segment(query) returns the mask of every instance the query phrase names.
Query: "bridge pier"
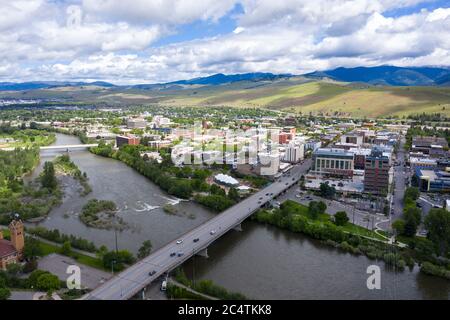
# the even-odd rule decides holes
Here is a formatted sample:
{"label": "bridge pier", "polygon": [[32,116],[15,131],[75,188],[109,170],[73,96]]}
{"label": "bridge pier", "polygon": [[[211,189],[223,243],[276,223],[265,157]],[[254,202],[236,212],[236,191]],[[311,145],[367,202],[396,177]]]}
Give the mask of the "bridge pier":
{"label": "bridge pier", "polygon": [[197,251],[197,255],[201,256],[205,258],[206,258],[210,257],[208,255],[207,248],[206,248],[202,250],[201,249],[198,253]]}
{"label": "bridge pier", "polygon": [[235,231],[239,231],[239,232],[243,231],[241,223],[240,223],[233,228]]}

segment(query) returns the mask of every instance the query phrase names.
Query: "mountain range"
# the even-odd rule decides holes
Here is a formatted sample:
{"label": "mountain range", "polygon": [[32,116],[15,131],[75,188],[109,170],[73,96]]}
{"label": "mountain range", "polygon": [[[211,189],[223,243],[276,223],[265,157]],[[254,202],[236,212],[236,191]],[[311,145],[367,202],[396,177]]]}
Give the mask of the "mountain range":
{"label": "mountain range", "polygon": [[[329,79],[341,82],[360,82],[372,85],[393,86],[450,86],[450,68],[426,67],[407,67],[385,66],[378,66],[376,67],[364,67],[346,68],[342,67],[331,70],[323,71],[317,71],[301,75],[303,77],[313,79]],[[119,86],[103,81],[89,82],[74,82],[40,81],[16,83],[14,82],[0,82],[0,91],[13,91],[43,89],[62,87],[67,87],[96,86],[108,88],[114,87],[150,90],[173,89],[181,89],[192,86],[214,86],[239,82],[244,81],[250,82],[269,81],[273,81],[295,77],[299,77],[299,75],[285,74],[278,74],[257,72],[255,73],[250,73],[226,75],[221,73],[187,80],[182,80],[164,83],[150,84],[141,84],[129,86]]]}

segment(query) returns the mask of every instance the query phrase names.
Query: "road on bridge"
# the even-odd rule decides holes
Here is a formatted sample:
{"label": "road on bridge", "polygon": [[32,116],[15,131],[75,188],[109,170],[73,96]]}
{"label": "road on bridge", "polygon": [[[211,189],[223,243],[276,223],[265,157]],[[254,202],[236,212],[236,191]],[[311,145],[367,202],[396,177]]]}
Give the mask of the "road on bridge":
{"label": "road on bridge", "polygon": [[130,299],[146,286],[165,273],[170,271],[180,265],[195,254],[199,253],[224,234],[237,226],[266,203],[296,184],[302,175],[306,173],[311,164],[311,160],[307,159],[301,164],[295,165],[290,171],[265,188],[228,209],[169,243],[142,260],[120,273],[91,292],[85,297],[86,299],[101,300],[121,300]]}

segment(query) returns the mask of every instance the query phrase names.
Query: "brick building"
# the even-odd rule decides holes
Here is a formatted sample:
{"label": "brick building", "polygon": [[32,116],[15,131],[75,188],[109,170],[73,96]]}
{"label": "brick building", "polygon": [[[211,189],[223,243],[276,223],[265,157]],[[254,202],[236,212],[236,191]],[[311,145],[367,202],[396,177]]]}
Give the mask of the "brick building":
{"label": "brick building", "polygon": [[383,152],[380,148],[374,147],[370,155],[366,157],[365,167],[364,184],[364,191],[368,193],[377,194],[384,194],[388,193],[389,189],[390,177],[390,171],[391,167],[389,157],[383,154]]}
{"label": "brick building", "polygon": [[24,246],[24,231],[23,224],[21,220],[17,218],[12,221],[9,226],[11,242],[3,238],[3,231],[0,230],[0,270],[5,270],[8,264],[17,263],[21,260],[23,252]]}
{"label": "brick building", "polygon": [[140,141],[139,137],[133,136],[129,135],[131,136],[116,136],[116,144],[118,148],[122,146],[123,145],[137,145],[141,142]]}

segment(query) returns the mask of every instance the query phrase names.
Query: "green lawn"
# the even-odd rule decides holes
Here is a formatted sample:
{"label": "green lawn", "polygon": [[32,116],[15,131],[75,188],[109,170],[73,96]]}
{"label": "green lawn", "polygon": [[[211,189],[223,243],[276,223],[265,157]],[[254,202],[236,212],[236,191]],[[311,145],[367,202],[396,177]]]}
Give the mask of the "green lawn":
{"label": "green lawn", "polygon": [[7,138],[17,140],[15,141],[10,143],[6,143],[3,147],[10,147],[17,148],[15,147],[25,148],[29,148],[37,146],[45,146],[49,145],[55,141],[56,139],[54,135],[52,134],[48,134],[50,135],[39,135],[33,136],[34,141],[33,139],[32,141],[31,136],[21,135],[0,135],[1,140],[2,139],[6,139]]}
{"label": "green lawn", "polygon": [[[75,252],[74,251],[71,257],[81,264],[82,264],[95,268],[103,270],[106,270],[103,265],[102,261],[100,259],[91,257],[86,255]],[[58,246],[42,242],[40,242],[40,246],[42,250],[42,256],[45,256],[50,254],[55,253],[61,254],[60,249]]]}
{"label": "green lawn", "polygon": [[[385,239],[373,231],[360,226],[354,224],[348,221],[344,226],[340,226],[343,231],[362,236],[369,237],[385,241]],[[293,201],[293,207],[295,205],[297,210],[297,214],[303,215],[309,219],[308,211],[308,207],[302,204]],[[319,215],[317,220],[321,222],[326,222],[331,221],[331,215],[324,213]]]}
{"label": "green lawn", "polygon": [[[105,269],[101,260],[97,258],[95,258],[82,254],[75,252],[74,252],[72,257],[80,263],[91,267],[103,270],[110,271]],[[60,247],[56,245],[45,243],[40,241],[40,246],[42,250],[42,255],[40,256],[45,256],[54,253],[62,254],[60,252]],[[9,237],[10,233],[8,229],[3,229],[3,233],[4,237]]]}

